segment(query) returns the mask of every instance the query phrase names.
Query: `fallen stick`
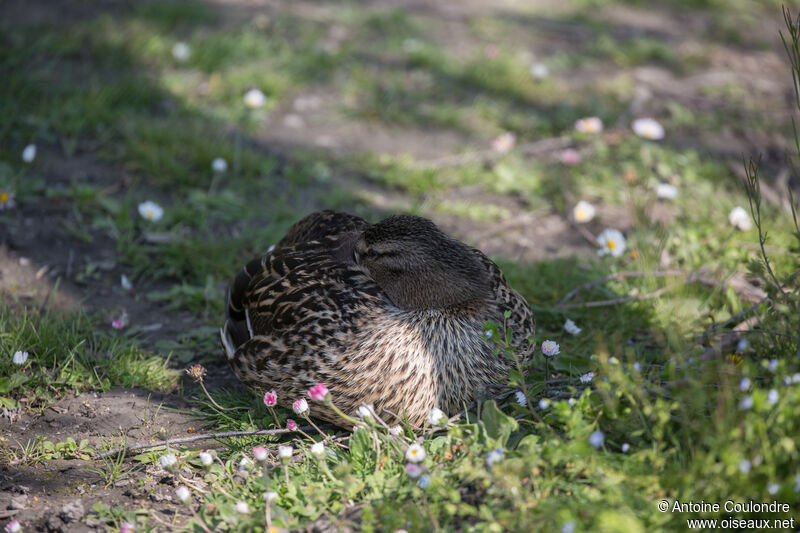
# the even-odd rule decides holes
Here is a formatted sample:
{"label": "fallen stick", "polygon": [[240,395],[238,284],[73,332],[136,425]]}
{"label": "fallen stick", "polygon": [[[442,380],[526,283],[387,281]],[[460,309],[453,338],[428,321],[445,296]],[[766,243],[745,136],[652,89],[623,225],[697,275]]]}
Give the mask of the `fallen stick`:
{"label": "fallen stick", "polygon": [[[292,433],[295,431],[284,428],[279,429],[244,431],[233,431],[217,433],[209,433],[180,438],[163,440],[150,443],[131,445],[132,446],[125,445],[102,453],[95,456],[94,459],[102,459],[123,452],[127,454],[128,452],[171,445],[197,441],[243,436],[268,435],[279,435],[288,433]],[[298,429],[308,431],[314,429],[310,426],[305,426]]]}

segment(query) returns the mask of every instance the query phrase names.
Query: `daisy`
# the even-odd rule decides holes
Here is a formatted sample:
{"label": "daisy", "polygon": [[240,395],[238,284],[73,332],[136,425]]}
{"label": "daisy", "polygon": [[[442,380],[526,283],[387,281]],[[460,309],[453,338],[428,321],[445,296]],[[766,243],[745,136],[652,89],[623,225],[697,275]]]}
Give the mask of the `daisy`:
{"label": "daisy", "polygon": [[742,206],[736,206],[730,211],[728,218],[731,225],[743,231],[751,230],[752,226],[752,221],[747,211]]}
{"label": "daisy", "polygon": [[560,346],[555,341],[547,340],[542,343],[541,349],[543,353],[546,357],[554,357],[560,353]]}
{"label": "daisy", "polygon": [[164,212],[163,208],[156,203],[152,201],[147,201],[139,204],[138,209],[139,214],[144,218],[150,221],[155,222],[159,221],[163,216]]}
{"label": "daisy", "polygon": [[124,291],[131,291],[133,287],[131,282],[128,277],[124,274],[122,274],[120,280],[120,284]]}
{"label": "daisy", "polygon": [[423,461],[426,457],[426,453],[424,449],[420,445],[415,443],[409,446],[406,452],[405,456],[407,461],[414,463],[418,463]]}
{"label": "daisy", "polygon": [[177,42],[172,49],[172,54],[175,59],[179,62],[185,62],[190,58],[191,54],[191,50],[188,44],[184,42]]}
{"label": "daisy", "polygon": [[268,453],[265,447],[260,445],[252,448],[252,453],[257,462],[265,462],[268,457]]}
{"label": "daisy", "polygon": [[659,183],[655,188],[656,195],[659,199],[670,200],[675,199],[678,194],[678,189],[674,186],[670,184],[663,183]]}
{"label": "daisy", "polygon": [[22,158],[25,163],[31,163],[35,159],[37,152],[37,148],[35,144],[28,144],[24,149],[22,153]]}
{"label": "daisy", "polygon": [[324,442],[320,441],[311,446],[311,451],[312,455],[319,457],[323,456],[325,453],[325,449]]}
{"label": "daisy", "polygon": [[594,372],[589,372],[579,377],[579,379],[581,383],[585,384],[589,383],[593,380],[594,376]]}
{"label": "daisy", "polygon": [[591,221],[595,217],[596,213],[596,208],[590,203],[582,200],[575,205],[573,209],[573,217],[576,223],[586,223]]}
{"label": "daisy", "polygon": [[568,318],[563,326],[566,331],[572,335],[578,335],[583,330],[575,324],[575,322]]}
{"label": "daisy", "polygon": [[503,459],[503,448],[497,448],[490,451],[486,454],[486,465],[490,468],[496,463]]}
{"label": "daisy", "polygon": [[559,153],[559,159],[563,164],[568,165],[577,165],[582,161],[582,157],[580,153],[576,150],[572,148],[566,148]]}
{"label": "daisy", "polygon": [[274,407],[277,403],[277,394],[275,390],[264,393],[263,401],[266,407]]}
{"label": "daisy", "polygon": [[299,415],[303,414],[309,410],[307,401],[303,397],[302,399],[297,400],[292,404],[292,408],[295,413]]}
{"label": "daisy", "polygon": [[545,410],[549,407],[550,403],[549,400],[545,399],[541,399],[538,403],[539,409],[541,410]]}
{"label": "daisy", "polygon": [[621,448],[622,453],[626,453],[629,451],[630,447],[629,443],[623,443],[622,447]]}
{"label": "daisy", "polygon": [[199,454],[199,458],[203,466],[210,466],[213,462],[213,456],[208,451],[204,451]]}
{"label": "daisy", "polygon": [[188,488],[184,486],[180,486],[175,492],[177,497],[181,502],[186,503],[190,500],[191,494]]}
{"label": "daisy", "polygon": [[217,173],[223,173],[227,171],[228,167],[227,161],[223,158],[217,157],[212,162],[212,170]]}
{"label": "daisy", "polygon": [[12,362],[17,365],[22,365],[26,363],[28,359],[29,355],[27,351],[16,351],[13,355]]}
{"label": "daisy", "polygon": [[429,424],[433,426],[439,426],[445,418],[444,412],[435,407],[430,410],[429,414],[428,419]]}
{"label": "daisy", "polygon": [[527,406],[527,399],[525,395],[522,391],[516,391],[515,393],[516,399],[519,405],[523,407]]}
{"label": "daisy", "polygon": [[549,75],[549,69],[546,64],[542,63],[533,63],[530,68],[530,73],[533,78],[540,80],[547,78]]}
{"label": "daisy", "polygon": [[405,465],[405,469],[408,476],[414,479],[418,478],[422,473],[422,467],[415,463],[411,462]]}
{"label": "daisy", "polygon": [[16,206],[15,199],[15,194],[13,191],[0,189],[0,211],[13,208]]}
{"label": "daisy", "polygon": [[588,117],[579,119],[575,122],[574,127],[578,132],[585,133],[600,133],[603,129],[603,124],[601,120],[597,117]]}
{"label": "daisy", "polygon": [[665,134],[665,131],[662,125],[654,119],[650,118],[641,118],[633,121],[631,126],[635,134],[643,138],[651,140],[662,140]]}
{"label": "daisy", "polygon": [[235,506],[236,509],[238,513],[242,514],[246,514],[250,513],[249,506],[246,502],[242,501],[238,501]]}
{"label": "daisy", "polygon": [[244,98],[244,102],[246,106],[252,109],[260,108],[264,106],[266,102],[266,97],[264,93],[258,89],[251,89],[245,93]]}
{"label": "daisy", "polygon": [[496,152],[501,154],[505,154],[509,152],[514,146],[516,141],[516,137],[514,133],[510,132],[506,132],[495,138],[492,142],[492,149]]}
{"label": "daisy", "polygon": [[627,244],[625,237],[619,230],[610,228],[602,231],[597,237],[597,241],[601,248],[598,252],[598,255],[611,255],[614,257],[619,257],[624,254]]}
{"label": "daisy", "polygon": [[328,397],[329,391],[325,384],[320,383],[308,389],[308,395],[312,400],[319,401],[323,401]]}

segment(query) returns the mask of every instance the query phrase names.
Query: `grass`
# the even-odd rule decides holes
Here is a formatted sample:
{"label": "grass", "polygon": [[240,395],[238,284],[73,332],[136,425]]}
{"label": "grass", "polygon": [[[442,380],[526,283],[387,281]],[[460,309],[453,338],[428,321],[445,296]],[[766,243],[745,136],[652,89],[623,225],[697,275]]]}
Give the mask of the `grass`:
{"label": "grass", "polygon": [[[322,457],[313,454],[306,436],[250,436],[227,439],[207,466],[194,448],[169,445],[126,460],[119,455],[90,467],[108,487],[125,477],[191,487],[192,508],[177,510],[179,528],[264,531],[267,491],[278,493],[269,505],[270,523],[282,528],[302,529],[319,518],[366,531],[646,531],[685,530],[687,518],[798,518],[798,513],[661,513],[657,502],[796,501],[800,395],[797,327],[797,227],[790,214],[765,195],[760,204],[761,226],[743,232],[731,226],[727,216],[735,205],[749,206],[747,192],[710,139],[731,131],[789,133],[776,114],[758,116],[758,102],[742,87],[710,85],[697,94],[715,104],[699,112],[694,96],[655,97],[646,107],[669,132],[664,142],[645,141],[629,131],[629,107],[636,94],[635,67],[664,67],[679,79],[704,72],[716,46],[762,47],[773,38],[745,30],[755,15],[751,4],[685,0],[681,6],[709,24],[700,48],[687,51],[659,33],[628,34],[608,17],[608,6],[635,9],[639,2],[577,1],[571,12],[553,17],[526,7],[518,17],[478,13],[464,23],[460,40],[451,44],[433,19],[408,10],[368,8],[352,2],[318,16],[289,10],[241,18],[200,2],[145,2],[118,14],[97,13],[66,24],[0,29],[0,114],[0,189],[15,191],[20,210],[0,210],[0,226],[13,227],[21,210],[29,217],[57,214],[54,225],[74,246],[112,247],[117,265],[111,276],[93,259],[76,268],[71,280],[85,287],[117,285],[120,272],[132,278],[135,297],[169,313],[188,313],[197,324],[174,339],[161,339],[145,350],[138,336],[108,331],[103,315],[23,309],[19,302],[0,301],[0,405],[39,413],[68,393],[122,387],[174,391],[181,365],[218,359],[216,335],[225,283],[242,264],[277,241],[294,221],[313,208],[338,207],[378,220],[385,212],[372,190],[405,202],[413,213],[490,226],[524,213],[566,221],[578,199],[593,202],[601,213],[583,228],[593,236],[610,224],[624,231],[629,249],[620,257],[585,254],[530,263],[497,257],[510,283],[530,301],[537,316],[537,342],[556,340],[562,353],[547,363],[541,355],[513,376],[513,385],[530,384],[527,402],[485,400],[458,421],[418,438],[406,428],[397,435],[370,421],[344,440],[349,449],[328,444]],[[425,144],[427,131],[447,132],[462,140],[463,162],[425,165],[408,154],[323,153],[306,146],[278,151],[262,140],[275,118],[305,91],[335,95],[337,120],[417,132]],[[227,412],[198,396],[189,400],[214,431],[250,431],[275,425],[271,413],[248,391],[216,389],[213,397]],[[753,304],[728,281],[736,276],[771,298],[749,315],[760,319],[734,353],[708,358],[697,338],[712,330],[712,344]],[[85,452],[79,442],[33,441],[5,457],[32,465]],[[141,531],[162,527],[144,510],[96,503],[91,516],[114,530],[129,521]],[[526,144],[562,135],[582,154],[582,162],[565,166],[554,152],[525,154]],[[271,456],[268,466],[252,464],[252,446],[290,443],[296,448],[290,466]],[[447,199],[448,192],[471,190],[503,197],[519,207]],[[83,157],[104,177],[91,181],[52,169]],[[415,440],[425,449],[424,477],[409,477],[404,453]],[[573,122],[588,114],[602,118],[607,128],[596,136],[574,132]],[[151,222],[137,215],[137,205],[151,199],[164,206],[164,218]],[[491,153],[491,138],[514,131],[518,145],[507,154]],[[255,86],[268,96],[264,109],[245,110],[241,96]],[[761,169],[765,190],[772,187],[780,164],[768,157]],[[160,456],[177,452],[179,470],[165,473],[157,464]],[[658,199],[654,188],[662,182],[678,187],[675,200]],[[32,141],[41,149],[36,162],[24,164],[18,155]],[[534,60],[549,65],[551,76],[537,81],[528,72]],[[558,240],[523,226],[519,233],[559,248]],[[190,45],[191,57],[181,62],[170,53],[178,41]],[[217,156],[227,159],[229,171],[215,175],[210,164]],[[779,282],[775,284],[760,253],[764,232],[769,265]],[[30,353],[23,366],[10,361],[16,350]],[[575,336],[564,331],[567,318],[583,329]],[[588,287],[562,306],[562,297],[584,284]],[[591,307],[568,305],[605,300],[619,304]],[[569,242],[579,229],[566,223],[563,238]],[[495,235],[500,242],[511,242],[512,230]],[[668,269],[681,272],[677,277],[654,274]],[[278,410],[280,425],[294,414]],[[247,502],[250,513],[238,512],[237,502]],[[685,280],[702,269],[703,281]]]}

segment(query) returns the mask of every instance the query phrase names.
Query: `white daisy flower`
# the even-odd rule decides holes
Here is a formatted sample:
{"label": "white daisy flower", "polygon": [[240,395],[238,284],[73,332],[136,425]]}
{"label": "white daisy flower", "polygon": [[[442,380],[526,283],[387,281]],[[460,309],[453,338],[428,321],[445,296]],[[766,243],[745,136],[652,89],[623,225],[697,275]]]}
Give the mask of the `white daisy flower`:
{"label": "white daisy flower", "polygon": [[629,451],[630,447],[629,443],[626,442],[625,444],[624,442],[621,448],[622,453],[626,453]]}
{"label": "white daisy flower", "polygon": [[742,459],[739,463],[739,469],[743,474],[747,474],[750,472],[751,468],[751,463],[750,461],[746,459]]}
{"label": "white daisy flower", "polygon": [[653,140],[659,140],[663,139],[665,132],[664,128],[659,122],[652,118],[641,118],[633,121],[631,126],[635,134],[646,139]]}
{"label": "white daisy flower", "polygon": [[487,467],[491,468],[495,464],[503,459],[503,448],[497,448],[490,451],[486,454],[486,461]]}
{"label": "white daisy flower", "polygon": [[581,333],[582,329],[575,324],[575,322],[570,319],[567,319],[564,325],[565,330],[572,335],[577,335]]}
{"label": "white daisy flower", "polygon": [[402,427],[399,425],[394,425],[389,428],[389,433],[394,436],[399,436],[402,432]]}
{"label": "white daisy flower", "polygon": [[746,231],[752,229],[752,221],[747,211],[742,206],[736,206],[731,211],[728,217],[730,224],[742,231]]}
{"label": "white daisy flower", "polygon": [[600,133],[603,129],[603,124],[601,120],[597,117],[588,117],[579,119],[575,122],[574,127],[578,132],[585,133]]}
{"label": "white daisy flower", "polygon": [[362,405],[358,407],[357,413],[360,418],[365,419],[372,418],[372,413],[369,407],[364,405]]}
{"label": "white daisy flower", "polygon": [[27,351],[16,351],[13,355],[12,362],[17,365],[22,365],[26,363],[28,359],[29,355]]}
{"label": "white daisy flower", "polygon": [[246,502],[242,501],[238,501],[235,506],[237,512],[241,514],[248,514],[250,511],[249,506]]}
{"label": "white daisy flower", "polygon": [[284,459],[292,458],[293,454],[293,447],[286,445],[280,445],[278,448],[278,454],[279,458]]}
{"label": "white daisy flower", "polygon": [[179,500],[184,503],[188,502],[191,496],[190,490],[184,486],[180,486],[175,492]]}
{"label": "white daisy flower", "polygon": [[244,98],[244,102],[246,106],[252,109],[260,108],[264,106],[266,102],[266,96],[261,90],[257,89],[251,89],[245,93]]}
{"label": "white daisy flower", "polygon": [[777,390],[775,389],[770,389],[767,396],[767,400],[769,405],[773,405],[778,402],[779,398],[779,394]]}
{"label": "white daisy flower", "polygon": [[264,494],[264,498],[266,501],[270,501],[274,500],[278,498],[278,493],[274,491],[269,491]]}
{"label": "white daisy flower", "polygon": [[176,42],[172,49],[172,54],[175,59],[179,62],[185,62],[190,58],[191,54],[191,48],[187,43],[183,42]]}
{"label": "white daisy flower", "polygon": [[22,153],[22,160],[26,163],[31,163],[35,159],[37,152],[37,148],[35,144],[28,144],[24,149]]}
{"label": "white daisy flower", "polygon": [[227,161],[223,158],[219,157],[212,160],[212,170],[217,173],[223,173],[227,171],[228,167]]}
{"label": "white daisy flower", "polygon": [[152,201],[147,201],[139,204],[138,209],[139,214],[144,218],[150,221],[155,222],[159,221],[163,216],[164,212],[163,208],[156,203]]}
{"label": "white daisy flower", "polygon": [[213,462],[213,457],[210,452],[204,451],[199,454],[199,458],[203,466],[210,466]]}
{"label": "white daisy flower", "polygon": [[617,229],[608,228],[602,231],[597,237],[597,241],[602,248],[598,251],[598,255],[611,255],[614,257],[620,257],[626,250],[627,246],[627,242],[623,234]]}
{"label": "white daisy flower", "polygon": [[554,341],[547,340],[542,343],[541,348],[543,354],[547,357],[554,357],[560,353],[560,348],[559,344]]}
{"label": "white daisy flower", "polygon": [[656,196],[660,199],[671,200],[676,198],[678,194],[678,189],[674,186],[670,184],[664,183],[659,183],[655,188]]}
{"label": "white daisy flower", "polygon": [[539,80],[546,79],[549,75],[549,69],[547,65],[543,63],[538,62],[531,65],[530,69],[530,73],[533,78]]}
{"label": "white daisy flower", "polygon": [[604,442],[604,434],[600,431],[595,431],[589,436],[589,441],[590,445],[596,448],[600,448]]}
{"label": "white daisy flower", "polygon": [[127,291],[129,291],[133,289],[132,284],[129,279],[125,274],[122,274],[120,280],[120,284],[123,289]]}
{"label": "white daisy flower", "polygon": [[407,461],[411,462],[416,463],[422,462],[426,457],[426,453],[424,449],[420,445],[415,443],[410,445],[407,450],[405,456]]}
{"label": "white daisy flower", "polygon": [[439,426],[445,418],[445,414],[439,408],[433,407],[430,411],[428,418],[428,423],[433,426]]}
{"label": "white daisy flower", "polygon": [[596,213],[596,209],[591,203],[581,200],[574,206],[573,211],[573,217],[576,223],[588,223],[595,217]]}
{"label": "white daisy flower", "polygon": [[579,379],[581,383],[586,384],[591,383],[594,377],[594,373],[593,372],[589,372],[579,377]]}
{"label": "white daisy flower", "polygon": [[160,466],[166,470],[174,467],[177,463],[177,457],[173,454],[165,454],[159,458],[159,462]]}
{"label": "white daisy flower", "polygon": [[541,399],[538,403],[538,405],[541,410],[545,410],[549,407],[550,403],[549,400],[545,399]]}

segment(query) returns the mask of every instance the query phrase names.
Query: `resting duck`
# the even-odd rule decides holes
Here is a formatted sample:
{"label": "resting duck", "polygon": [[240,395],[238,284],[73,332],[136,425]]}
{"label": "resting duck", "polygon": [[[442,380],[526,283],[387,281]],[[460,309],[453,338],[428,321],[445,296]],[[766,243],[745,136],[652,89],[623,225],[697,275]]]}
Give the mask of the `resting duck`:
{"label": "resting duck", "polygon": [[[297,222],[280,242],[265,255],[248,263],[232,280],[227,294],[227,319],[220,333],[228,362],[241,381],[255,391],[277,390],[279,402],[288,407],[316,383],[326,383],[336,407],[353,415],[362,404],[373,404],[375,412],[389,420],[405,417],[413,425],[422,427],[431,408],[437,407],[452,415],[473,399],[473,394],[506,379],[508,363],[484,334],[484,325],[491,320],[512,329],[512,343],[523,360],[533,352],[528,338],[534,334],[535,320],[527,302],[509,286],[498,266],[482,253],[445,234],[431,220],[411,215],[394,215],[372,225],[358,216],[333,211],[318,211]],[[344,426],[345,421],[323,405],[313,405],[312,415]]]}

